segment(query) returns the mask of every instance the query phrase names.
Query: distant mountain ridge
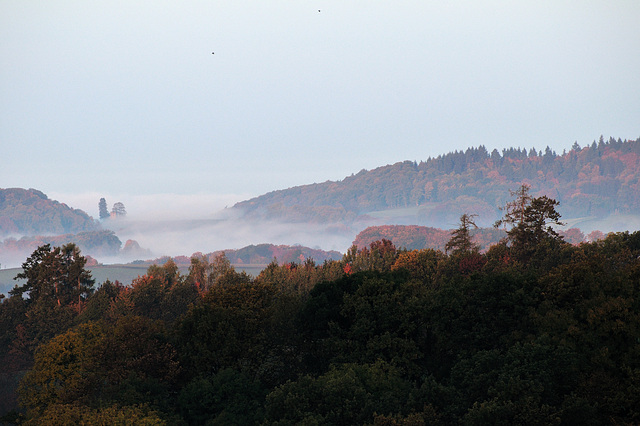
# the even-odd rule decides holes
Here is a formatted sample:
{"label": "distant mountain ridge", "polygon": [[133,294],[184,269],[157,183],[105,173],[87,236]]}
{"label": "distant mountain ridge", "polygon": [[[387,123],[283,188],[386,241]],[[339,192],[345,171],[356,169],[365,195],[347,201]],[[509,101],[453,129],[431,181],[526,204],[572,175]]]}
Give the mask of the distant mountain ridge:
{"label": "distant mountain ridge", "polygon": [[523,183],[531,185],[531,194],[535,196],[546,195],[560,201],[559,210],[564,217],[602,217],[613,213],[636,214],[640,209],[640,138],[633,140],[610,139],[606,141],[602,138],[582,148],[576,142],[569,151],[558,155],[548,147],[544,152],[517,148],[488,152],[484,146],[447,154],[419,162],[407,161],[381,167],[369,171],[363,170],[342,180],[300,186],[272,192],[236,204],[232,207],[248,218],[279,220],[290,222],[393,224],[420,224],[444,228],[454,227],[460,215],[465,212],[478,214],[478,225],[488,226],[500,216],[500,208],[511,198],[509,193]]}
{"label": "distant mountain ridge", "polygon": [[50,199],[43,193],[35,189],[9,188],[0,190],[0,237],[5,237],[11,235],[27,235],[31,236],[42,235],[52,235],[73,234],[82,232],[99,230],[100,226],[95,220],[82,210],[72,208],[63,203]]}

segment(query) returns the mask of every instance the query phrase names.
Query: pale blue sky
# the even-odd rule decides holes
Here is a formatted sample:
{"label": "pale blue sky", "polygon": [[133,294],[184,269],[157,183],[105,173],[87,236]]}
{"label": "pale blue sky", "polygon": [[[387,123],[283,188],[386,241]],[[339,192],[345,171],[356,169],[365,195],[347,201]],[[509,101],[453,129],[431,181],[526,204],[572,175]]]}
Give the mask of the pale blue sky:
{"label": "pale blue sky", "polygon": [[0,140],[1,148],[0,187],[34,187],[97,216],[97,195],[110,197],[109,202],[146,199],[155,194],[180,194],[185,202],[199,196],[203,203],[228,203],[276,189],[329,180],[403,160],[418,160],[482,144],[490,150],[514,146],[543,149],[548,145],[559,152],[577,142],[582,145],[600,137],[638,138],[640,129],[640,1],[378,1],[374,0],[190,1],[57,1],[0,0]]}

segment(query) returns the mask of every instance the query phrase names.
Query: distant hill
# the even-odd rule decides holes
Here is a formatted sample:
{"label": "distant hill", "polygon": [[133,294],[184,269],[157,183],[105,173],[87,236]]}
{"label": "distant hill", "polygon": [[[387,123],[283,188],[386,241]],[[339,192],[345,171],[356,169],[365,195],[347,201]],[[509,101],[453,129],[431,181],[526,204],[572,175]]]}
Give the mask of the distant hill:
{"label": "distant hill", "polygon": [[[250,265],[267,265],[275,259],[279,264],[290,263],[304,263],[305,259],[313,259],[318,265],[327,260],[340,260],[343,255],[337,251],[328,251],[306,247],[298,245],[287,245],[259,244],[257,245],[251,245],[238,249],[231,249],[216,251],[208,254],[196,253],[194,255],[205,256],[209,261],[213,261],[215,257],[223,253],[232,265],[239,267]],[[158,264],[162,264],[171,258],[179,265],[190,265],[190,257],[184,256],[170,257],[166,256],[155,260],[139,261],[133,263]]]}
{"label": "distant hill", "polygon": [[46,244],[58,246],[73,242],[80,248],[83,254],[102,259],[103,257],[130,256],[141,254],[149,255],[149,251],[143,249],[134,241],[128,241],[123,249],[121,241],[113,231],[103,229],[100,223],[81,210],[72,208],[63,203],[50,199],[41,191],[34,189],[10,188],[0,190],[0,266],[4,267],[20,265],[39,246]]}
{"label": "distant hill", "polygon": [[73,234],[81,232],[98,230],[99,226],[96,221],[82,210],[72,208],[63,203],[50,199],[43,193],[34,189],[10,188],[0,190],[0,237],[15,235],[25,236]]}
{"label": "distant hill", "polygon": [[105,230],[80,232],[76,234],[70,234],[42,236],[26,236],[19,239],[9,237],[0,242],[0,266],[5,265],[20,265],[30,256],[37,247],[47,244],[54,246],[60,246],[70,243],[75,243],[80,249],[83,255],[88,255],[101,258],[104,256],[109,257],[117,256],[120,252],[122,243],[113,231]]}
{"label": "distant hill", "polygon": [[[409,250],[419,250],[427,248],[444,251],[447,243],[451,237],[451,230],[446,230],[430,227],[410,225],[384,225],[369,227],[358,233],[353,243],[356,246],[360,249],[369,246],[372,242],[386,239],[392,242],[397,248],[401,248]],[[486,250],[491,245],[495,244],[507,235],[504,230],[492,228],[479,228],[471,231],[474,242],[480,246],[481,250]]]}
{"label": "distant hill", "polygon": [[499,208],[511,199],[510,192],[523,183],[530,185],[532,196],[548,195],[560,202],[559,210],[564,218],[601,218],[615,213],[636,215],[640,208],[640,140],[601,139],[581,148],[576,142],[570,150],[559,155],[547,147],[544,152],[517,148],[488,152],[484,146],[458,151],[419,162],[407,161],[381,167],[369,171],[363,170],[342,180],[302,186],[272,192],[234,205],[233,209],[252,219],[266,219],[297,222],[365,224],[409,224],[433,226],[447,229],[455,227],[462,213],[476,213],[478,225],[488,226],[501,216]]}
{"label": "distant hill", "polygon": [[225,255],[233,265],[258,264],[267,264],[276,259],[280,264],[293,262],[298,263],[302,263],[308,259],[312,259],[317,263],[322,263],[326,260],[338,260],[342,258],[342,254],[336,251],[327,251],[296,245],[292,246],[288,245],[258,244],[260,245],[252,245],[236,250],[224,250]]}
{"label": "distant hill", "polygon": [[[372,243],[384,239],[391,241],[396,248],[411,250],[431,249],[445,251],[445,246],[451,238],[453,229],[446,230],[430,227],[410,225],[384,225],[368,227],[357,234],[353,244],[360,249],[367,247]],[[470,233],[474,243],[478,245],[481,251],[485,251],[505,237],[507,233],[502,229],[491,227],[472,229]],[[566,242],[576,245],[582,242],[598,240],[605,237],[604,233],[596,231],[586,235],[576,228],[559,229],[558,232]]]}

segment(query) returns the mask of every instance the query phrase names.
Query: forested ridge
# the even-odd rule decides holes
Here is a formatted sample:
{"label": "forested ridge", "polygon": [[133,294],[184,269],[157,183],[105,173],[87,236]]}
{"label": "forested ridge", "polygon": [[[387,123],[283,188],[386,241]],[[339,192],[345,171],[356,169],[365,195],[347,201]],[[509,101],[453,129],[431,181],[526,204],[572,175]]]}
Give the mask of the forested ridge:
{"label": "forested ridge", "polygon": [[[548,148],[542,151],[513,148],[490,152],[483,146],[455,152],[418,162],[407,161],[357,173],[340,181],[306,185],[272,192],[236,204],[232,209],[240,214],[232,217],[254,223],[264,219],[265,223],[280,222],[323,223],[323,232],[350,238],[368,226],[391,225],[420,225],[447,230],[452,228],[460,215],[465,213],[478,214],[478,224],[486,230],[500,215],[499,207],[508,199],[508,192],[523,183],[529,185],[533,194],[552,197],[560,202],[559,211],[585,232],[629,229],[626,223],[640,223],[640,140],[601,139],[583,147],[576,143],[569,151],[558,154]],[[0,189],[0,250],[3,256],[3,264],[14,264],[25,257],[39,244],[63,244],[71,239],[86,253],[95,257],[110,256],[120,252],[118,237],[102,230],[100,224],[82,211],[50,199],[43,193],[34,189]],[[242,263],[258,261],[264,262],[266,257],[256,252],[239,259]],[[105,220],[109,214],[103,198],[100,214]],[[482,231],[487,237],[483,247],[492,241],[492,231]],[[128,253],[136,258],[147,256],[144,250]],[[441,247],[446,236],[442,236],[432,248]],[[610,222],[600,219],[612,215],[616,217]]]}
{"label": "forested ridge", "polygon": [[[438,228],[410,225],[383,225],[369,227],[357,234],[353,244],[359,248],[363,248],[368,247],[371,243],[385,239],[390,241],[397,247],[412,250],[417,250],[429,248],[437,250],[444,251],[447,243],[451,237],[451,230],[443,230]],[[497,243],[506,236],[504,230],[493,228],[478,228],[470,231],[474,240],[481,250],[486,250],[492,245]]]}
{"label": "forested ridge", "polygon": [[[444,230],[437,228],[412,225],[382,225],[368,227],[356,235],[353,245],[362,248],[369,246],[373,242],[385,239],[390,240],[396,247],[411,250],[417,250],[429,248],[443,251],[454,230]],[[481,251],[486,251],[506,236],[505,230],[493,227],[487,228],[478,227],[470,230],[470,234]],[[576,245],[580,243],[593,241],[604,238],[604,232],[594,231],[586,235],[576,228],[570,228],[557,231],[567,243]]]}
{"label": "forested ridge", "polygon": [[[490,152],[483,146],[455,152],[418,162],[406,161],[368,171],[364,170],[341,181],[330,181],[275,191],[237,204],[233,207],[248,216],[298,222],[341,222],[366,221],[372,212],[408,209],[405,214],[411,218],[411,223],[448,228],[464,212],[477,213],[485,224],[490,224],[501,215],[498,209],[507,200],[509,191],[523,183],[530,185],[533,194],[551,196],[560,202],[560,210],[565,217],[605,216],[612,213],[635,213],[640,210],[640,140],[601,139],[581,148],[576,142],[569,151],[558,154],[547,147],[544,152],[533,149],[513,148]],[[396,214],[390,221],[403,219]]]}
{"label": "forested ridge", "polygon": [[[177,265],[189,265],[193,256],[205,258],[207,261],[212,262],[220,255],[224,255],[230,263],[237,266],[248,265],[266,265],[275,260],[279,263],[304,263],[308,258],[320,263],[329,260],[339,260],[343,255],[336,251],[326,251],[319,249],[315,249],[298,245],[277,245],[265,243],[263,244],[251,245],[238,249],[231,249],[221,250],[205,254],[201,253],[194,253],[191,257],[185,256],[177,256],[171,257],[167,256],[151,261],[160,264],[172,259]],[[150,263],[150,261],[146,261],[143,263]]]}
{"label": "forested ridge", "polygon": [[12,238],[8,238],[0,242],[0,252],[5,257],[11,257],[12,253],[19,254],[27,250],[32,251],[39,246],[44,244],[59,245],[63,245],[72,242],[76,244],[84,251],[90,251],[95,255],[113,256],[119,253],[122,243],[112,230],[100,230],[98,231],[92,231],[80,232],[76,234],[69,234],[45,236],[26,236],[19,239]]}
{"label": "forested ridge", "polygon": [[192,257],[188,273],[181,274],[174,260],[152,266],[129,286],[106,281],[97,287],[84,267],[86,261],[73,243],[61,247],[41,246],[23,263],[23,280],[0,305],[0,387],[5,421],[26,424],[258,424],[375,424],[379,425],[464,424],[638,424],[640,414],[640,232],[611,233],[601,240],[577,245],[567,244],[552,226],[560,222],[556,200],[545,196],[533,197],[523,185],[504,208],[505,239],[482,252],[472,234],[475,215],[465,213],[443,249],[401,250],[385,239],[360,248],[354,246],[340,259],[316,264],[312,259],[280,265],[274,261],[255,278],[236,272],[225,255]]}
{"label": "forested ridge", "polygon": [[43,192],[33,189],[12,188],[0,189],[0,237],[12,235],[57,235],[99,230],[99,225],[91,217],[81,210],[71,208],[65,204],[49,199]]}

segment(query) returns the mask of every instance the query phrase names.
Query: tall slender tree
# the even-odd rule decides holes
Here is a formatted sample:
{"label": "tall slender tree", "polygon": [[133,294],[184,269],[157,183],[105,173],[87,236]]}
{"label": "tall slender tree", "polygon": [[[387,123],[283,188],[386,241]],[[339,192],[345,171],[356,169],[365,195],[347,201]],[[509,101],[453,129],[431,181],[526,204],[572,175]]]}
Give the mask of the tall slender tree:
{"label": "tall slender tree", "polygon": [[105,198],[100,198],[99,203],[99,218],[102,220],[109,218],[110,216]]}
{"label": "tall slender tree", "polygon": [[478,228],[473,219],[478,215],[476,214],[469,214],[465,213],[460,218],[460,224],[458,228],[452,232],[452,236],[445,246],[445,251],[454,254],[459,254],[471,252],[479,250],[479,246],[473,243],[470,231],[472,226],[474,229]]}

